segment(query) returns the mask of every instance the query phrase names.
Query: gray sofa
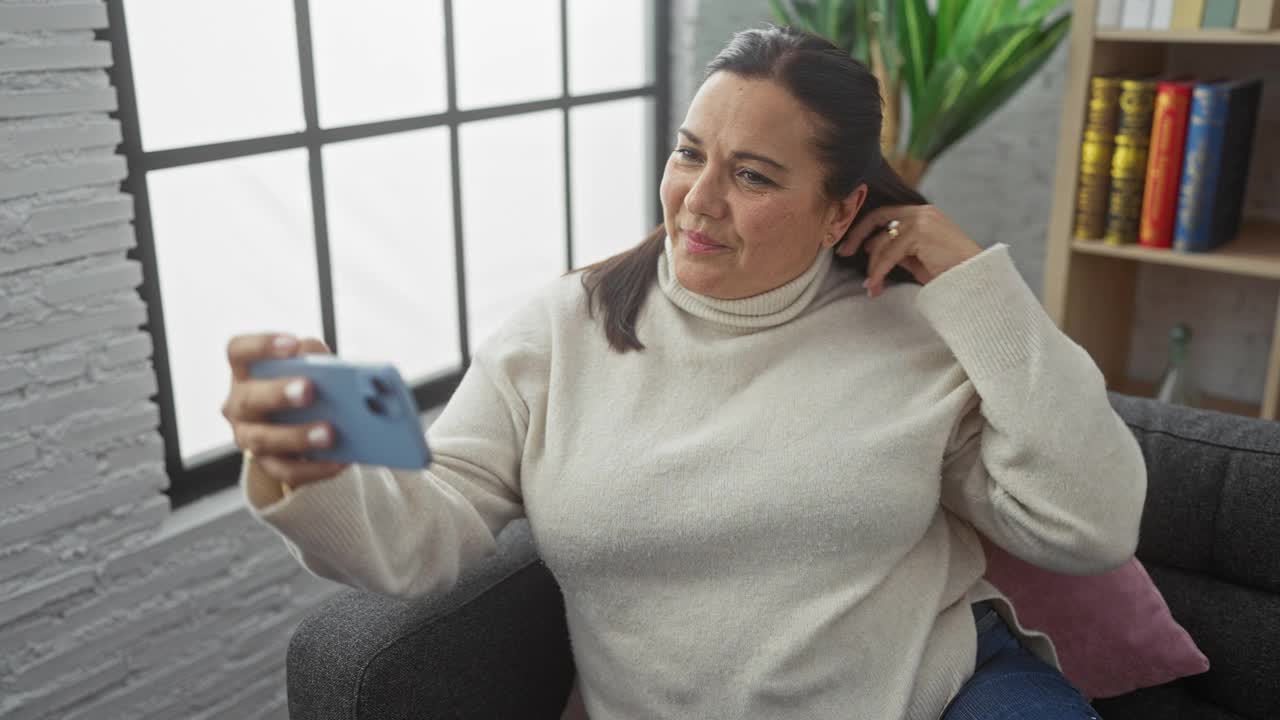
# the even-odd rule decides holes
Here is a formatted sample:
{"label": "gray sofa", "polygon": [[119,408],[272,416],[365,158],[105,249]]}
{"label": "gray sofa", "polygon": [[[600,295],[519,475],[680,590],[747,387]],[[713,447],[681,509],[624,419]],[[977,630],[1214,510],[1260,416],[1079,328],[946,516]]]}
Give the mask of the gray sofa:
{"label": "gray sofa", "polygon": [[[1149,469],[1149,488],[1137,553],[1162,591],[1174,615],[1210,659],[1211,669],[1203,674],[1093,703],[1105,720],[1152,718],[1165,720],[1280,719],[1280,423],[1163,405],[1150,400],[1112,394],[1111,401],[1140,441]],[[501,533],[499,554],[465,577],[449,595],[408,603],[351,590],[336,596],[298,626],[289,648],[287,668],[289,709],[295,720],[437,718],[558,718],[574,677],[560,590],[532,547],[527,524],[521,520]]]}

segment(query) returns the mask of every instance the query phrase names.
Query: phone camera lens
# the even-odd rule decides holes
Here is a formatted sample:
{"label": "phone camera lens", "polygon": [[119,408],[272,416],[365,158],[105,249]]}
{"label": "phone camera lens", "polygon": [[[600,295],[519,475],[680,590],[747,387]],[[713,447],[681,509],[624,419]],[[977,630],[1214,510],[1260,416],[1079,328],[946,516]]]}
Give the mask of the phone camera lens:
{"label": "phone camera lens", "polygon": [[372,413],[379,415],[383,415],[386,411],[381,401],[380,401],[375,397],[366,397],[366,404]]}
{"label": "phone camera lens", "polygon": [[384,395],[391,395],[391,390],[387,385],[387,384],[377,377],[372,377],[371,382],[377,393]]}

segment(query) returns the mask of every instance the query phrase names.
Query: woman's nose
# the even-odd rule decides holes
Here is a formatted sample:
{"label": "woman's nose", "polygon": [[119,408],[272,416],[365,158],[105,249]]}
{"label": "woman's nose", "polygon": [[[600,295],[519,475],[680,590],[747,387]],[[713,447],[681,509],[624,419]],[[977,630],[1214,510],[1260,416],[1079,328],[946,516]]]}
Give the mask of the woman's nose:
{"label": "woman's nose", "polygon": [[704,168],[685,195],[685,205],[691,213],[716,217],[723,216],[725,205],[722,189],[716,181],[713,173]]}

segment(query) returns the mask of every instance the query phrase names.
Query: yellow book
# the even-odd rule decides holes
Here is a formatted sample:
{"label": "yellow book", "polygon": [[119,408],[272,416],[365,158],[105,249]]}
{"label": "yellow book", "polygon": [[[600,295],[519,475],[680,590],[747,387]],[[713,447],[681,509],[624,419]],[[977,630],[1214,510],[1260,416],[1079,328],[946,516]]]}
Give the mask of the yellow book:
{"label": "yellow book", "polygon": [[1126,135],[1117,135],[1111,175],[1104,242],[1110,245],[1128,245],[1138,242],[1146,167],[1148,163],[1148,143]]}
{"label": "yellow book", "polygon": [[1174,0],[1175,3],[1171,25],[1172,30],[1196,30],[1200,29],[1205,4],[1205,0]]}
{"label": "yellow book", "polygon": [[1090,96],[1085,129],[1082,140],[1073,232],[1074,236],[1081,239],[1101,240],[1105,231],[1110,191],[1112,156],[1115,148],[1114,139],[1119,118],[1119,97],[1121,90],[1121,79],[1096,75],[1090,82]]}
{"label": "yellow book", "polygon": [[1144,188],[1157,85],[1155,81],[1146,79],[1122,80],[1118,102],[1120,110],[1111,167],[1110,188],[1104,238],[1105,243],[1116,245],[1137,243]]}
{"label": "yellow book", "polygon": [[1101,239],[1105,232],[1110,190],[1112,157],[1115,147],[1113,134],[1086,129],[1081,151],[1074,229],[1074,237],[1082,239]]}

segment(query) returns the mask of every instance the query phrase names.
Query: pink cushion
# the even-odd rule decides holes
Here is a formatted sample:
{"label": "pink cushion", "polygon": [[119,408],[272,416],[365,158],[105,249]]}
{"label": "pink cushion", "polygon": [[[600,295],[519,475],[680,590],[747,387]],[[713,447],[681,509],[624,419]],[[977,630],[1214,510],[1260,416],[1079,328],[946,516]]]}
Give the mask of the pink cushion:
{"label": "pink cushion", "polygon": [[1173,618],[1163,598],[1137,557],[1109,572],[1091,576],[1069,576],[1042,569],[1013,556],[979,533],[989,562],[985,578],[1010,599],[1023,626],[1047,634],[1054,643],[1065,676],[1089,699],[1118,696],[1145,687],[1160,685],[1185,676],[1202,673],[1209,669],[1209,662],[1185,630]]}

